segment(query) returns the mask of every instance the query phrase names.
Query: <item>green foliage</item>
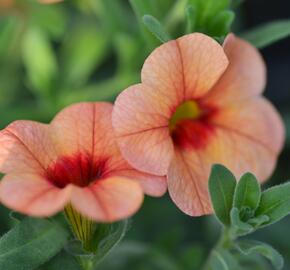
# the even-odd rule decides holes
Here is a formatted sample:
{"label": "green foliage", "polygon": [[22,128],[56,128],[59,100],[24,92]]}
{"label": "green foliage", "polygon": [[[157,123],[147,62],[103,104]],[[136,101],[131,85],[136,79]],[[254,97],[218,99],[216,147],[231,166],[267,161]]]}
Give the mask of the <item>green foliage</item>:
{"label": "green foliage", "polygon": [[74,257],[70,255],[66,252],[64,251],[62,251],[54,257],[48,262],[43,265],[36,270],[58,270],[62,269],[73,270],[82,270],[81,267]]}
{"label": "green foliage", "polygon": [[116,223],[108,224],[97,224],[97,226],[93,237],[91,241],[92,243],[92,252],[88,252],[84,250],[81,242],[77,240],[70,241],[66,246],[66,250],[72,255],[75,256],[84,268],[87,269],[86,267],[92,267],[88,269],[92,269],[95,269],[110,252],[118,245],[125,235],[128,229],[129,224],[129,220],[125,220]]}
{"label": "green foliage", "polygon": [[214,0],[209,0],[205,1],[201,0],[188,0],[188,4],[190,9],[195,13],[194,19],[194,23],[190,22],[196,27],[191,27],[191,31],[201,32],[207,34],[211,36],[220,38],[224,36],[230,32],[232,23],[233,23],[235,17],[235,13],[230,10],[230,0],[222,0],[218,1]]}
{"label": "green foliage", "polygon": [[[206,269],[233,269],[229,267],[234,261],[237,265],[234,269],[239,269],[242,265],[242,255],[247,256],[257,253],[270,260],[276,269],[282,269],[283,265],[283,259],[279,253],[267,244],[248,240],[239,242],[238,238],[252,233],[257,230],[273,223],[281,219],[290,213],[290,183],[288,183],[270,188],[262,193],[260,186],[254,174],[248,173],[243,175],[237,185],[235,185],[235,180],[233,175],[224,167],[220,165],[213,165],[209,181],[209,188],[212,202],[216,215],[222,222],[225,225],[222,236],[216,247],[212,252]],[[230,214],[230,223],[228,220],[228,214]],[[228,261],[233,258],[233,262]]]}
{"label": "green foliage", "polygon": [[290,184],[289,182],[284,184],[272,187],[263,192],[261,197],[261,201],[258,208],[256,212],[256,216],[265,215],[266,215],[271,219],[264,224],[262,225],[269,225],[274,223],[280,220],[290,213]]}
{"label": "green foliage", "polygon": [[257,253],[269,259],[275,268],[275,269],[279,270],[283,268],[284,262],[283,257],[274,248],[267,244],[261,242],[249,240],[242,240],[244,241],[239,241],[237,244],[239,250],[246,255],[249,255],[253,253]]}
{"label": "green foliage", "polygon": [[157,19],[150,15],[144,15],[143,18],[143,22],[151,33],[155,35],[157,39],[158,39],[163,43],[164,43],[170,40],[170,38],[168,34],[166,33],[161,24]]}
{"label": "green foliage", "polygon": [[233,206],[239,209],[241,211],[243,207],[247,207],[249,208],[253,211],[255,211],[260,203],[261,191],[260,185],[254,175],[250,173],[245,173],[241,178],[236,188],[234,198],[234,202]]}
{"label": "green foliage", "polygon": [[85,84],[96,68],[98,68],[107,55],[109,47],[108,46],[108,39],[103,31],[95,26],[91,24],[86,23],[86,24],[76,26],[69,34],[67,38],[64,41],[62,49],[63,78],[65,87],[70,89],[79,87]]}
{"label": "green foliage", "polygon": [[272,44],[278,41],[290,36],[290,20],[279,20],[281,21],[276,21],[268,23],[265,24],[255,28],[242,33],[241,37],[247,40],[252,43],[252,44],[258,48],[263,48]]}
{"label": "green foliage", "polygon": [[60,251],[67,240],[68,236],[68,232],[54,222],[42,219],[27,218],[20,222],[11,230],[0,239],[0,269],[13,270],[19,270],[20,264],[22,270],[30,270],[35,269],[47,261]]}
{"label": "green foliage", "polygon": [[22,52],[23,60],[28,74],[29,82],[36,93],[41,96],[49,96],[52,90],[57,76],[58,70],[57,62],[50,42],[45,32],[40,28],[32,27],[28,29],[23,37]]}
{"label": "green foliage", "polygon": [[226,226],[230,224],[230,212],[232,207],[233,201],[233,196],[236,185],[236,180],[234,176],[228,169],[221,165],[213,165],[211,173],[209,179],[209,190],[214,210],[217,217],[222,223]]}

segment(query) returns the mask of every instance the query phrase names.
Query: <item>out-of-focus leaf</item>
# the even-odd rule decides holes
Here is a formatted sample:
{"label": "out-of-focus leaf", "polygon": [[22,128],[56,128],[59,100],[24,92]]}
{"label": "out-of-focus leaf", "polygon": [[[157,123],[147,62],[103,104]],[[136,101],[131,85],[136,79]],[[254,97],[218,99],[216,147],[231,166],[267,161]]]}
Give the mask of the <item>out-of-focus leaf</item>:
{"label": "out-of-focus leaf", "polygon": [[200,269],[204,261],[206,256],[204,248],[200,246],[196,245],[191,245],[193,246],[190,246],[182,252],[182,254],[180,260],[179,260],[182,267],[181,269]]}
{"label": "out-of-focus leaf", "polygon": [[64,251],[62,251],[54,257],[49,261],[37,269],[38,270],[58,270],[62,269],[71,270],[82,270],[79,264],[75,259],[75,258]]}
{"label": "out-of-focus leaf", "polygon": [[112,250],[118,245],[125,235],[125,234],[128,229],[129,221],[125,220],[116,223],[108,224],[98,224],[95,232],[94,236],[91,241],[91,246],[92,252],[88,252],[84,251],[80,242],[81,241],[70,241],[66,247],[66,250],[72,255],[76,256],[83,266],[89,265],[94,269],[99,265]]}
{"label": "out-of-focus leaf", "polygon": [[92,73],[102,62],[102,61],[106,56],[108,52],[108,40],[105,34],[100,30],[98,28],[91,25],[83,25],[76,28],[68,37],[65,41],[63,48],[63,68],[65,84],[70,88],[72,87],[75,88],[80,86],[84,84]]}
{"label": "out-of-focus leaf", "polygon": [[124,33],[120,33],[115,37],[114,41],[114,45],[115,49],[118,59],[118,68],[117,73],[121,75],[122,74],[134,73],[136,70],[140,70],[141,66],[143,63],[143,59],[145,59],[145,55],[146,51],[142,50],[142,45],[144,44],[141,44],[139,39],[130,35]]}
{"label": "out-of-focus leaf", "polygon": [[29,27],[23,37],[22,52],[24,64],[28,73],[28,77],[33,89],[38,95],[43,96],[48,96],[52,90],[54,83],[58,74],[58,67],[56,59],[50,42],[47,36],[43,30],[39,28],[35,27]]}
{"label": "out-of-focus leaf", "polygon": [[270,22],[247,31],[248,32],[241,33],[240,36],[245,39],[252,43],[252,44],[258,48],[263,48],[272,44],[280,40],[290,36],[290,20],[280,20],[278,21]]}
{"label": "out-of-focus leaf", "polygon": [[262,193],[260,204],[255,214],[257,216],[263,215],[267,215],[270,219],[269,221],[263,224],[264,225],[268,225],[274,223],[278,221],[290,213],[290,182],[287,182],[287,183],[280,185],[275,186],[268,189]]}
{"label": "out-of-focus leaf", "polygon": [[156,3],[161,1],[156,1],[154,0],[154,2],[151,0],[146,1],[140,0],[129,0],[130,3],[133,9],[139,23],[139,26],[143,35],[145,41],[150,51],[157,47],[160,43],[145,26],[142,21],[143,16],[147,14],[150,14],[158,18],[157,13],[158,15],[158,11],[156,9]]}
{"label": "out-of-focus leaf", "polygon": [[160,41],[163,43],[164,43],[170,40],[170,38],[168,34],[163,28],[161,24],[157,19],[150,15],[144,15],[143,18],[143,22],[151,33]]}
{"label": "out-of-focus leaf", "polygon": [[125,220],[112,224],[106,224],[100,225],[102,224],[98,225],[103,227],[97,228],[95,233],[94,240],[96,242],[97,246],[96,254],[94,257],[93,262],[95,266],[99,264],[120,242],[124,237],[128,229],[129,224],[129,220]]}
{"label": "out-of-focus leaf", "polygon": [[61,37],[65,32],[66,28],[67,15],[65,9],[64,10],[60,4],[56,5],[51,5],[35,4],[37,5],[33,5],[31,12],[30,21],[31,24],[40,27],[44,30],[52,37],[57,39]]}
{"label": "out-of-focus leaf", "polygon": [[8,56],[10,56],[14,43],[17,38],[18,31],[20,24],[18,18],[12,17],[7,17],[7,18],[0,20],[0,61],[2,60],[2,56],[4,58]]}
{"label": "out-of-focus leaf", "polygon": [[98,15],[102,22],[106,30],[107,34],[111,35],[109,36],[113,36],[118,32],[128,32],[132,26],[131,19],[130,15],[125,8],[125,7],[121,1],[111,0],[100,0],[96,1],[91,1],[92,4],[95,5]]}
{"label": "out-of-focus leaf", "polygon": [[234,198],[234,202],[233,205],[240,210],[244,207],[248,207],[254,211],[256,210],[259,204],[261,196],[261,188],[259,183],[254,175],[250,173],[245,173],[241,178],[236,187]]}
{"label": "out-of-focus leaf", "polygon": [[233,203],[233,198],[236,185],[236,181],[235,177],[228,169],[221,165],[217,164],[213,165],[209,179],[209,188],[211,199],[215,213],[220,222],[227,226],[230,225],[230,213]]}
{"label": "out-of-focus leaf", "polygon": [[47,220],[39,219],[27,218],[17,225],[0,239],[0,269],[11,270],[29,270],[34,269],[46,262],[61,250],[68,237],[68,232],[58,225]]}
{"label": "out-of-focus leaf", "polygon": [[233,22],[235,17],[235,13],[231,11],[227,10],[226,10],[219,12],[212,20],[209,25],[208,33],[212,36],[216,36],[218,37],[223,36],[230,32],[230,28]]}
{"label": "out-of-focus leaf", "polygon": [[231,254],[231,253],[225,250],[213,250],[211,256],[210,264],[209,266],[211,270],[233,270],[231,269],[239,270],[240,268],[236,259]]}
{"label": "out-of-focus leaf", "polygon": [[190,33],[194,32],[195,27],[196,23],[197,12],[193,5],[187,5],[185,10],[187,23],[186,32],[186,33]]}
{"label": "out-of-focus leaf", "polygon": [[123,90],[128,87],[128,86],[138,82],[140,74],[134,74],[128,73],[130,74],[121,74],[121,76],[117,76],[99,83],[76,89],[75,91],[71,91],[65,92],[61,95],[60,99],[61,103],[59,105],[59,109],[65,106],[75,102],[86,101],[114,101],[115,97]]}
{"label": "out-of-focus leaf", "polygon": [[257,253],[269,259],[275,268],[275,269],[279,270],[283,268],[284,262],[283,258],[280,253],[275,250],[274,248],[267,244],[261,242],[249,240],[238,241],[237,246],[240,251],[246,255],[249,255],[253,253]]}

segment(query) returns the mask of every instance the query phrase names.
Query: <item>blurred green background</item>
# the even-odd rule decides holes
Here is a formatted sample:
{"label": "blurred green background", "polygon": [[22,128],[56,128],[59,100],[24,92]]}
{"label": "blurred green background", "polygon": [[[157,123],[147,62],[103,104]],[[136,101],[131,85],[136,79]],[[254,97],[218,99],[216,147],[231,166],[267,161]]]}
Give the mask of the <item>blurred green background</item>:
{"label": "blurred green background", "polygon": [[[27,0],[0,0],[0,128],[17,119],[28,119],[49,122],[58,111],[68,104],[83,101],[113,101],[117,94],[130,85],[140,81],[140,70],[145,58],[160,42],[142,25],[141,16],[148,13],[158,18],[167,31],[174,37],[183,35],[186,31],[184,11],[185,0],[68,0],[56,5],[43,5]],[[133,218],[131,227],[125,240],[103,263],[100,269],[169,270],[200,269],[200,265],[217,239],[220,227],[212,217],[191,218],[179,211],[167,196],[161,199],[147,198],[140,212]],[[281,112],[289,130],[290,126],[290,40],[286,39],[262,51],[269,69],[269,82],[265,93],[268,98],[272,100]],[[233,29],[237,33],[261,23],[275,19],[290,18],[290,4],[288,0],[265,1],[261,0],[251,0],[242,4],[238,9]],[[290,269],[290,217],[269,228],[259,231],[254,237],[270,243],[284,255],[286,260],[285,269]],[[277,184],[290,178],[290,158],[289,139],[280,158],[276,172],[267,185]],[[0,229],[3,234],[13,225],[8,210],[1,206],[1,216]],[[245,269],[271,269],[270,265],[262,261],[260,266],[251,266],[250,262],[245,262]],[[209,22],[206,28],[197,29],[214,35],[218,34]]]}

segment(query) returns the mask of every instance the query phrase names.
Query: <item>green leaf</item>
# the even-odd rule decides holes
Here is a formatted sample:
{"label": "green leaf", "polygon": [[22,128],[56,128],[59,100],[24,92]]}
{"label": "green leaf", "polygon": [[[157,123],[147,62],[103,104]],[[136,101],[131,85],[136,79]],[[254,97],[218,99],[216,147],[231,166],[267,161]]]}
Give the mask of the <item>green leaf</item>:
{"label": "green leaf", "polygon": [[108,40],[105,34],[99,29],[94,26],[87,24],[78,27],[73,30],[65,41],[63,45],[63,62],[64,76],[65,83],[68,88],[74,87],[75,88],[80,86],[86,83],[91,74],[99,67],[103,60],[106,56],[108,52]]}
{"label": "green leaf", "polygon": [[232,23],[233,23],[235,17],[235,13],[231,11],[227,10],[225,10],[220,12],[210,21],[208,28],[208,33],[212,35],[213,36],[219,37],[224,36],[230,32]]}
{"label": "green leaf", "polygon": [[265,24],[258,27],[250,30],[246,32],[240,34],[241,37],[247,40],[252,43],[252,44],[258,48],[263,48],[289,36],[290,36],[290,20],[278,20],[280,21],[276,21]]}
{"label": "green leaf", "polygon": [[231,211],[231,224],[232,228],[234,231],[235,235],[240,236],[246,235],[252,232],[253,232],[254,228],[249,224],[245,223],[246,222],[241,221],[240,217],[240,213],[238,209],[234,207]]}
{"label": "green leaf", "polygon": [[90,265],[95,269],[112,250],[118,245],[125,235],[125,234],[128,229],[129,223],[128,219],[120,222],[109,224],[98,224],[94,235],[92,241],[92,250],[95,251],[90,253],[83,250],[82,245],[80,241],[70,241],[66,247],[66,250],[71,254],[77,257],[83,266]]}
{"label": "green leaf", "polygon": [[230,213],[233,203],[233,198],[236,185],[236,181],[235,177],[228,169],[221,165],[215,164],[217,165],[213,165],[209,179],[209,190],[214,210],[217,217],[225,226],[230,225]]}
{"label": "green leaf", "polygon": [[154,17],[150,15],[144,15],[143,18],[143,22],[148,29],[153,35],[163,43],[164,43],[170,40],[171,39],[164,29],[159,21]]}
{"label": "green leaf", "polygon": [[46,262],[60,251],[64,245],[68,237],[68,232],[58,225],[47,220],[41,219],[27,218],[22,221],[0,239],[0,269],[11,270],[29,270],[34,269]]}
{"label": "green leaf", "polygon": [[255,227],[255,228],[259,228],[260,227],[264,224],[270,221],[270,220],[269,216],[265,215],[260,215],[262,216],[255,217],[248,220],[247,223],[248,223]]}
{"label": "green leaf", "polygon": [[259,183],[254,175],[250,173],[245,173],[241,178],[236,187],[235,193],[234,196],[234,201],[233,205],[240,210],[244,207],[248,207],[253,210],[255,211],[259,205],[261,196],[261,188]]}
{"label": "green leaf", "polygon": [[210,269],[213,270],[233,270],[231,269],[239,270],[240,268],[238,263],[234,256],[228,251],[224,250],[213,250],[211,255],[210,264]]}
{"label": "green leaf", "polygon": [[46,34],[40,28],[34,27],[30,27],[26,32],[23,37],[22,49],[22,53],[24,64],[26,68],[30,82],[34,91],[42,96],[46,96],[49,95],[53,88],[53,83],[55,82],[58,72],[58,68],[55,56],[50,42]]}
{"label": "green leaf", "polygon": [[254,253],[257,253],[265,257],[270,260],[274,267],[274,268],[278,270],[283,268],[284,262],[283,257],[274,248],[267,244],[261,242],[249,240],[245,240],[237,242],[237,246],[240,251],[244,254],[246,255],[250,255]]}
{"label": "green leaf", "polygon": [[94,265],[98,265],[121,241],[124,237],[128,229],[129,224],[129,220],[126,220],[111,224],[103,224],[98,226],[100,226],[96,231],[94,238],[95,243],[98,244],[97,247],[96,255],[93,260],[94,261]]}
{"label": "green leaf", "polygon": [[62,251],[54,257],[51,260],[40,267],[39,266],[38,270],[58,270],[62,269],[73,270],[82,270],[79,264],[75,259],[75,258],[64,251]]}
{"label": "green leaf", "polygon": [[197,12],[194,6],[190,5],[187,5],[185,9],[186,17],[187,22],[186,33],[190,33],[194,32],[196,23],[197,16]]}
{"label": "green leaf", "polygon": [[264,225],[268,225],[274,223],[278,221],[290,213],[290,182],[287,182],[287,183],[270,188],[263,192],[261,198],[260,204],[255,214],[257,216],[263,215],[267,215],[270,219],[268,222],[264,223]]}

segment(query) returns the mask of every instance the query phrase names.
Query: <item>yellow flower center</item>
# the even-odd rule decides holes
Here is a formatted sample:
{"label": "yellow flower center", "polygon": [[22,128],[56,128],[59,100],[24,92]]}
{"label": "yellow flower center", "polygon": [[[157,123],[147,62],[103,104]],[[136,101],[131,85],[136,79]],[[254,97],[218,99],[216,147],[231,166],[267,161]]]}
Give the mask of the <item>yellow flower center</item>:
{"label": "yellow flower center", "polygon": [[170,130],[173,130],[179,122],[183,120],[194,120],[199,118],[201,114],[202,113],[200,108],[196,101],[194,101],[190,100],[185,102],[179,106],[177,108],[170,120],[169,125]]}

